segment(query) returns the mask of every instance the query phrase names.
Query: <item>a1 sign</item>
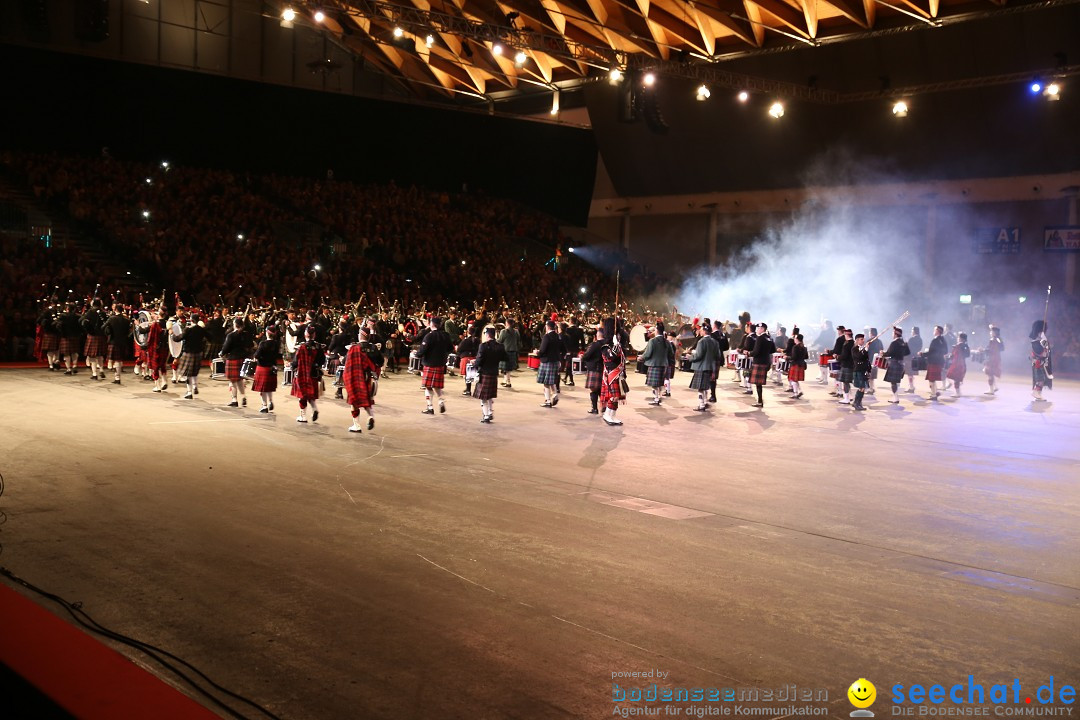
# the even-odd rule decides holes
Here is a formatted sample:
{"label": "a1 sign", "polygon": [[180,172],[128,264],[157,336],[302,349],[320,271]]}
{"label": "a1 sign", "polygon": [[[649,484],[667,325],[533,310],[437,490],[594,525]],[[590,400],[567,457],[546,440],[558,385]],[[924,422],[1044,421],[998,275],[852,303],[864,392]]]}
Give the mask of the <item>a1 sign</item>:
{"label": "a1 sign", "polygon": [[1020,227],[997,227],[995,228],[977,228],[974,235],[973,250],[975,254],[1020,254]]}

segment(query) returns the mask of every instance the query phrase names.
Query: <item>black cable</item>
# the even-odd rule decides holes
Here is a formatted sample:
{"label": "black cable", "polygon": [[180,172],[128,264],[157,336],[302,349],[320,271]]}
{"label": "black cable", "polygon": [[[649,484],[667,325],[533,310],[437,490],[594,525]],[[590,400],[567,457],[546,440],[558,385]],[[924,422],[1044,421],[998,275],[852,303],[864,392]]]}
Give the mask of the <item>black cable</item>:
{"label": "black cable", "polygon": [[62,606],[78,624],[90,631],[136,649],[154,660],[237,720],[247,720],[246,716],[241,714],[216,697],[179,669],[160,656],[164,656],[188,668],[218,691],[253,708],[272,720],[282,720],[279,716],[251,700],[219,685],[190,663],[160,648],[111,630],[101,625],[82,609],[81,603],[71,603],[59,596],[39,588],[17,576],[5,567],[0,566],[0,574],[8,578],[13,582],[33,592]]}

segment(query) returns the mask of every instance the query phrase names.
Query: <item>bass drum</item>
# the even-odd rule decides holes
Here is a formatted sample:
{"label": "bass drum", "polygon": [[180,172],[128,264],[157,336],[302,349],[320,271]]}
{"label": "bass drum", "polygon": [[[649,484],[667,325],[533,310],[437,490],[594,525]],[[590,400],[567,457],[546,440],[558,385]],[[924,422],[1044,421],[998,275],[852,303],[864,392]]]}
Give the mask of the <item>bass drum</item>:
{"label": "bass drum", "polygon": [[286,348],[290,355],[294,354],[299,341],[299,336],[295,334],[298,329],[297,323],[291,322],[284,326],[283,331]]}
{"label": "bass drum", "polygon": [[134,340],[140,348],[147,348],[149,341],[149,330],[153,320],[149,312],[145,310],[140,310],[136,317],[133,329]]}
{"label": "bass drum", "polygon": [[369,389],[371,398],[374,398],[376,396],[378,388],[378,377],[373,375],[369,381]]}
{"label": "bass drum", "polygon": [[676,338],[676,342],[680,349],[684,349],[689,347],[694,344],[695,338],[695,331],[693,325],[685,322],[680,328]]}
{"label": "bass drum", "polygon": [[638,353],[640,353],[644,351],[648,341],[648,332],[654,327],[650,324],[638,323],[631,328],[629,335],[629,342],[631,349]]}
{"label": "bass drum", "polygon": [[174,318],[169,321],[169,338],[168,340],[170,355],[175,358],[179,358],[182,352],[183,342],[183,329],[181,323]]}

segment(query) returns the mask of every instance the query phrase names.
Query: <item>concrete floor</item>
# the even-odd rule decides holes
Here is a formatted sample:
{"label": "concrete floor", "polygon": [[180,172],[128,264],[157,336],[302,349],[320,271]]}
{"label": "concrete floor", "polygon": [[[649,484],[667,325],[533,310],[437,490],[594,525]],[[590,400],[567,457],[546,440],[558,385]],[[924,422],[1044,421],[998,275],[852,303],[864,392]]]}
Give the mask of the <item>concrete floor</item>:
{"label": "concrete floor", "polygon": [[527,372],[496,400],[494,425],[481,425],[479,402],[460,397],[461,378],[448,380],[448,414],[425,417],[417,378],[402,374],[381,384],[375,432],[350,436],[345,404],[326,399],[318,424],[297,425],[295,401],[279,391],[276,414],[226,407],[226,383],[205,378],[196,401],[183,401],[175,385],[163,396],[127,373],[121,386],[35,370],[0,372],[0,446],[4,481],[1,565],[41,587],[76,601],[104,625],[168,649],[285,718],[544,718],[612,716],[612,673],[661,670],[673,686],[784,686],[828,688],[830,715],[847,715],[847,685],[863,676],[877,683],[879,717],[893,683],[981,681],[1080,682],[1080,385],[1061,381],[1046,403],[1033,407],[1023,377],[1007,378],[1000,395],[988,399],[977,375],[966,388],[973,396],[932,404],[907,395],[900,410],[878,398],[864,415],[838,408],[813,383],[798,405],[770,389],[762,412],[723,374],[716,412],[696,414],[688,374],[678,374],[674,396],[660,408],[647,407],[638,374],[621,430],[587,415],[587,391],[567,388],[557,409],[540,408],[541,391]]}

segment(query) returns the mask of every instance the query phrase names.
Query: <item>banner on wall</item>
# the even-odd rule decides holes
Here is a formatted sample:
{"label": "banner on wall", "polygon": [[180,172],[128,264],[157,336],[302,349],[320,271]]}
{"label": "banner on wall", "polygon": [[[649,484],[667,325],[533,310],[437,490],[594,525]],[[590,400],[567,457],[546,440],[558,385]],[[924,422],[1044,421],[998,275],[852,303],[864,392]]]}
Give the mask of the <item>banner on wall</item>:
{"label": "banner on wall", "polygon": [[989,228],[975,228],[973,243],[973,253],[978,254],[1020,254],[1020,227],[991,227]]}
{"label": "banner on wall", "polygon": [[1063,252],[1080,252],[1080,226],[1046,226],[1044,230],[1044,251]]}

